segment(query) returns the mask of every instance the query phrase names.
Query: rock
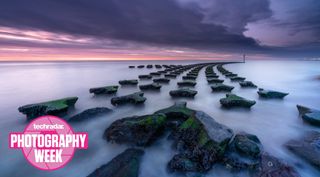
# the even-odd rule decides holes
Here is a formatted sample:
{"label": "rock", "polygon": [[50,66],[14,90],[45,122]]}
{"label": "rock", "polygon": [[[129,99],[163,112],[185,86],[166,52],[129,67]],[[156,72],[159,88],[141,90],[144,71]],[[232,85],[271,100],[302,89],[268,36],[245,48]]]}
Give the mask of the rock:
{"label": "rock", "polygon": [[237,134],[229,145],[225,154],[223,161],[226,167],[230,169],[236,170],[247,169],[253,169],[258,165],[260,156],[262,151],[262,146],[259,139],[254,135],[245,133],[240,133],[238,134]]}
{"label": "rock", "polygon": [[165,78],[176,78],[177,76],[178,75],[172,74],[165,74]]}
{"label": "rock", "polygon": [[139,175],[140,162],[144,152],[143,150],[130,148],[118,155],[109,162],[107,164],[103,165],[94,171],[94,172],[87,176],[88,177],[138,177]]}
{"label": "rock", "polygon": [[174,105],[164,109],[160,110],[154,113],[159,113],[164,114],[166,115],[168,119],[175,121],[179,121],[180,122],[184,121],[191,116],[194,112],[195,111],[186,107],[187,103],[185,102],[176,102]]}
{"label": "rock", "polygon": [[27,120],[31,120],[40,116],[47,115],[57,115],[61,113],[66,113],[69,107],[74,106],[74,105],[78,99],[78,97],[66,97],[68,98],[57,99],[59,100],[54,100],[46,102],[31,104],[19,107],[18,110],[20,112],[26,115],[27,119]]}
{"label": "rock", "polygon": [[182,89],[174,90],[173,90],[168,93],[173,97],[191,97],[193,98],[197,93],[197,91],[186,88],[180,88]]}
{"label": "rock", "polygon": [[260,87],[258,92],[257,92],[261,97],[266,98],[274,98],[281,99],[288,95],[290,93],[286,93],[270,90],[265,90],[261,88]]}
{"label": "rock", "polygon": [[161,76],[161,73],[155,72],[151,72],[150,75],[155,76]]}
{"label": "rock", "polygon": [[162,66],[157,64],[157,65],[154,66],[158,69],[161,69],[162,67]]}
{"label": "rock", "polygon": [[170,81],[170,79],[166,78],[156,78],[158,79],[153,79],[153,82],[158,83],[169,83]]}
{"label": "rock", "polygon": [[195,111],[192,117],[190,117],[185,121],[170,135],[176,142],[178,150],[180,153],[174,156],[172,160],[169,162],[168,166],[171,171],[184,172],[205,172],[211,169],[213,163],[221,158],[229,142],[233,135],[232,130],[214,121],[214,119],[205,113],[200,111]]}
{"label": "rock", "polygon": [[113,111],[112,110],[108,108],[104,107],[98,107],[94,108],[88,109],[67,119],[69,121],[81,121],[104,115],[109,113]]}
{"label": "rock", "polygon": [[225,91],[229,92],[235,88],[232,86],[227,85],[220,83],[215,84],[211,85],[211,87],[212,91],[216,92],[217,91]]}
{"label": "rock", "polygon": [[300,176],[293,167],[289,166],[278,159],[274,157],[267,154],[268,153],[263,153],[260,160],[259,165],[256,169],[252,174],[251,176],[254,177],[300,177]]}
{"label": "rock", "polygon": [[299,156],[307,161],[311,164],[318,168],[320,168],[320,133],[315,131],[310,131],[312,132],[309,132],[301,138],[296,140],[291,140],[288,142],[287,142],[285,146],[292,152],[298,156]]}
{"label": "rock", "polygon": [[183,76],[182,79],[185,80],[196,80],[198,78],[195,76]]}
{"label": "rock", "polygon": [[231,81],[243,81],[247,78],[236,76],[232,77],[229,77]]}
{"label": "rock", "polygon": [[114,85],[112,86],[107,86],[103,87],[91,88],[89,90],[90,93],[93,93],[97,95],[102,94],[113,94],[117,92],[118,90],[118,86]]}
{"label": "rock", "polygon": [[134,79],[130,80],[120,80],[119,83],[121,85],[137,85],[138,84],[138,80]]}
{"label": "rock", "polygon": [[235,77],[239,75],[233,73],[229,73],[224,75],[227,77]]}
{"label": "rock", "polygon": [[146,67],[144,65],[140,65],[136,67],[139,68],[141,68],[139,69]]}
{"label": "rock", "polygon": [[207,80],[208,79],[213,78],[219,78],[219,76],[214,74],[209,74],[211,75],[206,75]]}
{"label": "rock", "polygon": [[216,78],[208,78],[207,81],[209,83],[223,83],[224,81],[225,80],[221,80]]}
{"label": "rock", "polygon": [[255,104],[256,102],[253,100],[249,100],[241,97],[234,94],[226,94],[226,98],[224,98],[220,99],[220,104],[221,102],[222,106],[230,108],[233,107],[244,107],[249,108]]}
{"label": "rock", "polygon": [[239,85],[242,87],[248,87],[252,88],[256,88],[258,87],[254,84],[252,83],[254,82],[248,81],[243,81],[239,82]]}
{"label": "rock", "polygon": [[310,108],[299,105],[297,105],[298,110],[300,115],[301,115],[302,119],[310,124],[317,126],[320,126],[320,111],[315,109]]}
{"label": "rock", "polygon": [[115,105],[120,105],[129,103],[134,104],[141,104],[145,102],[146,100],[146,98],[142,96],[145,94],[142,92],[137,92],[135,93],[123,96],[115,97],[111,99],[111,104],[117,106]]}
{"label": "rock", "polygon": [[125,144],[141,146],[147,146],[151,144],[163,133],[165,126],[166,121],[167,117],[163,114],[159,114],[155,113],[155,114],[150,115],[127,117],[129,118],[123,118],[114,122],[105,130],[104,134],[104,138],[108,141],[115,142],[119,144]]}
{"label": "rock", "polygon": [[197,84],[196,83],[195,81],[183,81],[181,82],[177,82],[177,85],[180,86],[189,86],[193,87]]}
{"label": "rock", "polygon": [[149,68],[153,68],[153,65],[147,65],[146,68],[151,69]]}
{"label": "rock", "polygon": [[161,86],[161,85],[157,83],[153,83],[151,84],[141,85],[139,86],[140,90],[160,90]]}
{"label": "rock", "polygon": [[150,75],[139,75],[138,78],[141,79],[152,79],[152,76]]}
{"label": "rock", "polygon": [[136,67],[134,66],[129,66],[130,69],[131,67],[131,69]]}

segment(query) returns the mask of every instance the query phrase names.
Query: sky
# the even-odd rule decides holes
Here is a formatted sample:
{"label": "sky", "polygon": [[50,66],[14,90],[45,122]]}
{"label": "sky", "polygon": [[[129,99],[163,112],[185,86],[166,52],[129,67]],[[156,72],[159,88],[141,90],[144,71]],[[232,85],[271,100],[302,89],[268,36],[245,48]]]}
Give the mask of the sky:
{"label": "sky", "polygon": [[315,59],[320,60],[320,0],[1,0],[0,13],[0,61],[58,60],[233,60],[240,59],[245,52],[248,58],[257,59]]}

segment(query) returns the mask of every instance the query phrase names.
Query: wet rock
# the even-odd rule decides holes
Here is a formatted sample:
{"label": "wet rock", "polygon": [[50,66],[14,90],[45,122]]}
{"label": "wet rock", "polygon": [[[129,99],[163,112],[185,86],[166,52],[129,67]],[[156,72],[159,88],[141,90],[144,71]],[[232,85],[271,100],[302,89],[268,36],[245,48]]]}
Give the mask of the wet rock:
{"label": "wet rock", "polygon": [[139,69],[146,67],[144,65],[140,65],[136,67],[139,68],[141,68]]}
{"label": "wet rock", "polygon": [[235,77],[239,75],[233,73],[229,73],[224,75],[227,77]]}
{"label": "wet rock", "polygon": [[196,80],[198,78],[195,76],[183,76],[182,79],[185,80]]}
{"label": "wet rock", "polygon": [[84,111],[69,118],[68,117],[68,121],[81,121],[104,115],[109,113],[113,111],[112,110],[106,107],[98,107],[94,108],[88,109]]}
{"label": "wet rock", "polygon": [[261,88],[260,87],[258,92],[257,92],[261,97],[266,98],[274,98],[281,99],[288,95],[290,93],[286,93],[277,91],[269,90],[265,90]]}
{"label": "wet rock", "polygon": [[210,75],[206,75],[207,79],[214,78],[219,78],[219,76],[214,74],[208,74]]}
{"label": "wet rock", "polygon": [[224,91],[229,92],[235,88],[232,86],[227,85],[220,83],[215,84],[211,85],[211,87],[212,91],[216,92],[220,91]]}
{"label": "wet rock", "polygon": [[138,177],[139,175],[140,162],[144,152],[143,150],[130,148],[118,155],[109,162],[107,164],[103,165],[95,170],[94,172],[87,176],[88,177]]}
{"label": "wet rock", "polygon": [[160,90],[161,86],[161,85],[157,83],[153,83],[151,84],[141,85],[139,86],[140,90]]}
{"label": "wet rock", "polygon": [[119,105],[131,103],[132,104],[141,104],[145,102],[146,100],[146,98],[142,96],[145,94],[142,92],[137,92],[135,93],[123,96],[115,97],[111,99],[111,104],[116,106]]}
{"label": "wet rock", "polygon": [[301,115],[302,119],[310,124],[317,126],[320,126],[320,111],[315,109],[310,108],[299,105],[297,105],[298,110],[300,115]]}
{"label": "wet rock", "polygon": [[154,66],[158,69],[161,69],[163,67],[160,65],[156,65]]}
{"label": "wet rock", "polygon": [[300,176],[293,167],[292,167],[288,165],[276,158],[267,154],[268,153],[263,153],[260,159],[259,165],[256,169],[252,174],[251,176],[254,177],[300,177]]}
{"label": "wet rock", "polygon": [[188,86],[193,87],[197,84],[196,83],[195,81],[183,81],[181,82],[177,82],[177,85],[180,86]]}
{"label": "wet rock", "polygon": [[173,90],[168,93],[173,97],[191,97],[193,98],[197,93],[197,91],[186,88],[180,88],[182,89]]}
{"label": "wet rock", "polygon": [[149,69],[153,68],[153,65],[148,65],[145,67]]}
{"label": "wet rock", "polygon": [[47,115],[57,115],[61,113],[66,113],[69,107],[74,106],[74,105],[78,99],[78,97],[66,97],[68,98],[57,99],[59,100],[54,100],[46,102],[31,104],[19,107],[18,110],[20,112],[26,115],[28,121],[29,120],[36,118],[40,116]]}
{"label": "wet rock", "polygon": [[230,80],[233,81],[243,81],[247,78],[236,76],[232,77],[230,77]]}
{"label": "wet rock", "polygon": [[127,144],[141,146],[147,146],[151,144],[163,133],[165,126],[167,117],[163,114],[158,114],[156,113],[151,115],[137,116],[130,117],[121,119],[114,122],[105,130],[104,134],[104,138],[108,141],[115,142],[119,144]]}
{"label": "wet rock", "polygon": [[157,72],[151,72],[150,75],[155,76],[161,76],[161,73]]}
{"label": "wet rock", "polygon": [[153,82],[158,83],[169,83],[170,81],[170,79],[166,78],[156,78],[158,79],[153,79]]}
{"label": "wet rock", "polygon": [[118,86],[114,85],[112,86],[107,86],[103,87],[91,88],[89,90],[90,93],[93,93],[97,95],[102,94],[113,94],[117,92],[118,90]]}
{"label": "wet rock", "polygon": [[223,83],[224,81],[225,80],[221,80],[216,78],[208,78],[207,81],[209,83]]}
{"label": "wet rock", "polygon": [[138,78],[141,79],[152,79],[152,76],[150,75],[139,75]]}
{"label": "wet rock", "polygon": [[301,138],[296,140],[290,140],[285,146],[292,152],[298,156],[304,159],[310,163],[311,164],[320,169],[320,133],[315,131],[310,131],[312,132],[309,132]]}
{"label": "wet rock", "polygon": [[127,66],[132,69],[133,68],[135,68],[135,66]]}
{"label": "wet rock", "polygon": [[220,99],[220,101],[221,105],[228,108],[235,107],[244,107],[249,108],[253,106],[256,102],[253,100],[249,100],[241,97],[234,94],[226,94],[226,98],[224,98]]}
{"label": "wet rock", "polygon": [[178,76],[175,74],[165,74],[165,78],[176,78]]}
{"label": "wet rock", "polygon": [[195,111],[186,107],[187,103],[185,102],[176,102],[174,105],[164,109],[160,110],[154,113],[158,113],[165,114],[169,120],[170,119],[172,121],[176,121],[180,122],[184,121],[191,116],[194,112]]}
{"label": "wet rock", "polygon": [[240,83],[239,81],[239,85],[242,87],[251,88],[257,88],[257,87],[253,82],[249,81],[242,81]]}
{"label": "wet rock", "polygon": [[121,85],[137,85],[138,84],[138,80],[134,79],[130,80],[120,80],[119,83]]}

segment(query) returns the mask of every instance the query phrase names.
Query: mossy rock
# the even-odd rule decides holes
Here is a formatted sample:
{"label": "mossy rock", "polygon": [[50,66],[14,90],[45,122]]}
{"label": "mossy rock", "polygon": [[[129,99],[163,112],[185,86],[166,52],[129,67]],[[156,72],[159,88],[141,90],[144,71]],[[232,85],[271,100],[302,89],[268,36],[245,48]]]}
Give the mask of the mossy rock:
{"label": "mossy rock", "polygon": [[156,83],[153,83],[149,84],[141,85],[139,86],[140,90],[160,90],[160,89],[162,86],[160,84]]}
{"label": "mossy rock", "polygon": [[192,98],[198,93],[197,91],[186,88],[180,88],[182,89],[173,90],[169,92],[170,96],[173,97],[192,97]]}
{"label": "mossy rock", "polygon": [[247,88],[257,88],[257,87],[253,82],[249,81],[242,81],[240,83],[239,81],[239,85],[242,87]]}
{"label": "mossy rock", "polygon": [[108,141],[115,142],[119,144],[127,144],[141,146],[148,146],[153,142],[163,133],[165,126],[167,118],[165,114],[159,114],[155,113],[155,114],[150,115],[127,117],[129,118],[123,118],[114,122],[105,130],[104,134],[104,138]]}
{"label": "mossy rock", "polygon": [[143,92],[137,92],[135,93],[123,96],[115,97],[111,99],[111,104],[117,106],[117,105],[128,104],[128,103],[133,104],[141,104],[145,102],[146,100],[146,99],[144,96],[143,98],[144,94]]}
{"label": "mossy rock", "polygon": [[89,91],[91,93],[93,93],[97,95],[102,94],[113,94],[117,92],[118,91],[118,87],[120,86],[112,85],[114,86],[107,86],[94,88],[90,88]]}
{"label": "mossy rock", "polygon": [[183,76],[182,79],[185,80],[196,80],[198,78],[195,76]]}
{"label": "mossy rock", "polygon": [[179,86],[186,87],[194,87],[197,83],[194,81],[180,81],[182,82],[177,82],[178,87]]}
{"label": "mossy rock", "polygon": [[97,169],[89,175],[86,177],[137,177],[139,176],[139,172],[140,164],[144,151],[139,149],[136,149],[130,148],[118,155],[109,162],[107,164],[103,165]]}
{"label": "mossy rock", "polygon": [[151,72],[150,75],[155,76],[161,76],[161,73],[157,72]]}
{"label": "mossy rock", "polygon": [[220,79],[214,78],[208,78],[207,81],[209,83],[222,83],[225,81]]}
{"label": "mossy rock", "polygon": [[288,95],[290,93],[286,93],[272,90],[265,90],[261,88],[258,89],[260,90],[256,93],[258,93],[260,97],[272,99],[272,98],[275,99],[281,99]]}
{"label": "mossy rock", "polygon": [[26,105],[18,108],[19,111],[27,116],[27,120],[30,120],[36,118],[40,116],[47,115],[57,115],[61,113],[66,113],[69,107],[74,106],[74,105],[78,99],[78,97],[66,97],[68,98],[63,98],[61,99],[44,102]]}
{"label": "mossy rock", "polygon": [[153,82],[158,83],[169,83],[170,81],[170,79],[166,78],[156,78],[158,79],[153,79]]}
{"label": "mossy rock", "polygon": [[230,80],[233,81],[243,81],[247,78],[236,76],[232,77],[230,77]]}
{"label": "mossy rock", "polygon": [[226,98],[224,98],[220,99],[220,101],[221,105],[228,108],[235,107],[242,107],[249,108],[253,106],[256,102],[253,100],[249,100],[242,97],[238,96],[234,94],[226,94]]}
{"label": "mossy rock", "polygon": [[164,77],[167,78],[176,78],[178,76],[175,74],[165,74]]}
{"label": "mossy rock", "polygon": [[138,84],[138,80],[134,79],[130,80],[120,80],[119,83],[121,85],[137,85]]}
{"label": "mossy rock", "polygon": [[206,75],[207,80],[208,79],[215,78],[219,78],[219,76],[214,74],[210,74]]}
{"label": "mossy rock", "polygon": [[152,76],[150,75],[139,75],[138,78],[141,79],[152,79]]}
{"label": "mossy rock", "polygon": [[211,85],[211,88],[213,92],[218,92],[222,91],[229,92],[233,90],[235,88],[232,86],[227,85],[220,83],[215,84]]}
{"label": "mossy rock", "polygon": [[228,73],[224,75],[227,77],[237,77],[239,75],[232,73]]}
{"label": "mossy rock", "polygon": [[112,110],[106,107],[98,107],[94,108],[88,109],[82,112],[71,117],[67,118],[68,121],[75,122],[83,121],[89,119],[104,115],[105,115],[112,112]]}
{"label": "mossy rock", "polygon": [[155,112],[156,113],[158,113],[165,114],[170,121],[175,120],[177,120],[181,122],[184,121],[190,117],[195,111],[186,107],[187,103],[185,102],[176,102],[174,105],[167,108],[162,109]]}

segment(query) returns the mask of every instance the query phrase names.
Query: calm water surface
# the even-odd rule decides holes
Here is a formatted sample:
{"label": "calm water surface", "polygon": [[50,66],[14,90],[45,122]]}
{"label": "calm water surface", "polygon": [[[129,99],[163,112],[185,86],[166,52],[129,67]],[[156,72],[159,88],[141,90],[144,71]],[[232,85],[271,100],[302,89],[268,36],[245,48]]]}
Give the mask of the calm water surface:
{"label": "calm water surface", "polygon": [[[128,69],[128,65],[135,65],[149,63],[161,63],[165,62],[81,62],[77,63],[67,62],[59,63],[0,63],[0,110],[1,114],[0,121],[0,166],[1,176],[19,177],[23,176],[44,177],[53,177],[66,176],[71,177],[86,176],[98,167],[106,163],[129,146],[110,144],[102,139],[103,132],[114,120],[128,116],[148,114],[165,107],[171,106],[176,100],[171,98],[168,93],[171,90],[177,88],[176,82],[181,80],[181,76],[172,80],[169,85],[164,85],[158,93],[153,92],[145,93],[147,100],[143,106],[128,106],[116,108],[110,104],[110,96],[95,97],[89,94],[88,89],[94,87],[115,84],[122,79],[135,79],[140,74],[146,74],[157,69]],[[315,79],[320,73],[320,62],[294,61],[249,61],[246,63],[232,64],[225,66],[229,70],[247,78],[262,88],[273,89],[291,93],[283,100],[267,100],[259,99],[255,89],[243,89],[237,84],[226,79],[225,83],[235,86],[234,93],[247,98],[256,100],[257,104],[250,110],[237,109],[229,110],[222,109],[219,102],[220,98],[224,97],[225,93],[212,93],[210,88],[205,79],[204,68],[200,71],[196,88],[198,95],[192,100],[187,100],[190,108],[201,110],[212,116],[215,120],[232,128],[236,132],[245,131],[258,136],[267,152],[282,159],[295,167],[303,177],[315,177],[320,176],[320,172],[286,150],[282,145],[289,140],[300,136],[306,131],[313,129],[320,130],[305,123],[298,117],[296,103],[320,109],[320,80]],[[89,135],[89,149],[77,151],[72,161],[62,169],[50,172],[37,170],[26,162],[20,150],[8,150],[8,132],[22,131],[27,123],[24,116],[16,110],[19,106],[68,96],[78,96],[79,98],[74,109],[69,111],[71,115],[89,108],[105,106],[114,109],[113,114],[79,123],[72,123],[75,131],[87,131]],[[141,166],[141,177],[177,176],[174,174],[169,174],[166,170],[167,163],[175,153],[167,139],[163,138],[146,150]],[[224,176],[228,177],[241,176],[246,176],[246,174],[234,174],[230,173],[219,166],[215,166],[206,176],[213,177]],[[140,90],[136,87],[121,87],[116,95],[123,95]],[[166,63],[175,64],[187,64],[188,62],[171,61]],[[143,81],[139,83],[148,83],[151,81]]]}

